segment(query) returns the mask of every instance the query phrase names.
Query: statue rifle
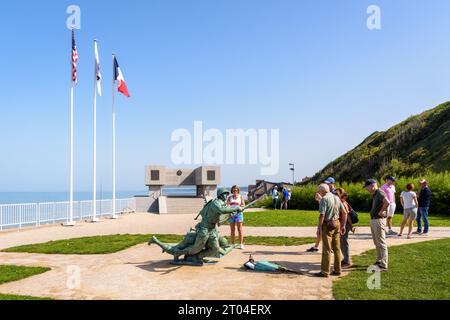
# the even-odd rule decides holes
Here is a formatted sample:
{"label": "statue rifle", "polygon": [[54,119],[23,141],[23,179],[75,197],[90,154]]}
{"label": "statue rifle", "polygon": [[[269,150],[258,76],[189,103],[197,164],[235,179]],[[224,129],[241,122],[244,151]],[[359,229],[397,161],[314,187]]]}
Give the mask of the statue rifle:
{"label": "statue rifle", "polygon": [[[247,205],[243,208],[242,209],[240,212],[243,212],[248,209],[252,207],[259,201],[262,199],[263,199],[268,195],[264,195],[259,198],[253,201]],[[229,219],[229,215],[228,217],[220,222],[220,224],[227,221]]]}
{"label": "statue rifle", "polygon": [[206,204],[205,205],[202,209],[198,214],[194,220],[195,221],[197,221],[201,214],[201,213],[205,207],[209,205],[213,200],[211,200],[207,202],[206,203],[206,198],[205,200]]}

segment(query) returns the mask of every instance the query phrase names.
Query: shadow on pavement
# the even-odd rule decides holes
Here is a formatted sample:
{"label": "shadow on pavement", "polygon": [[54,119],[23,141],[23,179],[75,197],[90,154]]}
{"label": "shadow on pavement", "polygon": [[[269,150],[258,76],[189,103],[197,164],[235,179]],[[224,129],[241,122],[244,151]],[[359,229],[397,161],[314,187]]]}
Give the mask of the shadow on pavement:
{"label": "shadow on pavement", "polygon": [[145,262],[137,264],[138,263],[128,263],[135,265],[139,268],[146,271],[153,272],[161,273],[164,275],[169,274],[181,268],[183,266],[175,266],[170,264],[171,260],[161,260],[163,261],[151,262]]}

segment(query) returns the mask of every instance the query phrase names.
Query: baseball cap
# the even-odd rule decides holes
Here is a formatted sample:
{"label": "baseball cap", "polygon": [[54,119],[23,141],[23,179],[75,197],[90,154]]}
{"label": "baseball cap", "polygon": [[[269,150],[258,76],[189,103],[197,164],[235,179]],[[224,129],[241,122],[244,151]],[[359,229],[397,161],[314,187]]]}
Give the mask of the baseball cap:
{"label": "baseball cap", "polygon": [[334,178],[330,177],[328,178],[324,181],[324,183],[331,184],[335,184],[336,182]]}
{"label": "baseball cap", "polygon": [[388,176],[387,175],[386,180],[389,180],[395,182],[396,180],[397,179],[393,176]]}
{"label": "baseball cap", "polygon": [[378,182],[374,179],[370,179],[366,180],[366,181],[363,188],[365,188],[369,186],[377,183]]}
{"label": "baseball cap", "polygon": [[419,182],[419,184],[427,183],[427,180],[423,179],[422,178]]}

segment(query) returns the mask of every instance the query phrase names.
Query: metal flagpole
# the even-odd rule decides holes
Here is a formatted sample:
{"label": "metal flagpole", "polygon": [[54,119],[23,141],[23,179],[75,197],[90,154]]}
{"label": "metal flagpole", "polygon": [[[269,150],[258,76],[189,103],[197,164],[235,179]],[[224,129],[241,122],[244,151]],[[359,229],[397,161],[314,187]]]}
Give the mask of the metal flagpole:
{"label": "metal flagpole", "polygon": [[73,216],[73,211],[74,189],[74,185],[73,181],[74,177],[74,119],[73,121],[74,113],[74,85],[72,81],[71,90],[71,98],[70,121],[70,189],[69,212],[69,221],[67,224],[68,226],[73,225],[74,225]]}
{"label": "metal flagpole", "polygon": [[74,185],[73,181],[74,175],[74,119],[73,121],[74,113],[74,90],[73,67],[73,36],[73,30],[72,28],[71,55],[71,65],[72,69],[71,74],[71,86],[70,109],[70,179],[69,214],[69,220],[64,226],[73,226],[76,224],[73,220],[73,211],[74,189]]}
{"label": "metal flagpole", "polygon": [[113,170],[113,174],[112,181],[113,179],[112,211],[112,219],[116,219],[118,218],[116,214],[116,122],[115,99],[115,54],[112,55],[113,70],[112,97],[112,118],[113,140],[113,147],[112,145],[113,153],[113,159],[112,164]]}
{"label": "metal flagpole", "polygon": [[96,195],[97,191],[96,189],[97,161],[97,81],[98,81],[97,77],[98,73],[97,68],[98,68],[97,63],[96,53],[97,47],[97,41],[98,40],[94,39],[94,76],[93,107],[93,204],[92,208],[93,210],[93,214],[92,222],[98,222],[99,220],[97,217]]}

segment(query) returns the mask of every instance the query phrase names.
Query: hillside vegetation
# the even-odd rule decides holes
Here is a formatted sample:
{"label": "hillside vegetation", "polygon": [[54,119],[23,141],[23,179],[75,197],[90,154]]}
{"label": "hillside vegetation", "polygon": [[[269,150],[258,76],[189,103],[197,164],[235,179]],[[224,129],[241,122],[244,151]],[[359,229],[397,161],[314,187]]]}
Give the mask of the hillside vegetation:
{"label": "hillside vegetation", "polygon": [[450,102],[446,102],[432,109],[410,118],[384,132],[376,132],[371,135],[355,148],[329,164],[309,181],[316,183],[325,179],[329,176],[333,176],[337,181],[360,182],[372,177],[379,179],[389,175],[408,177],[417,177],[424,176],[430,172],[437,173],[450,170]]}
{"label": "hillside vegetation", "polygon": [[[427,179],[432,192],[430,211],[430,216],[443,215],[450,216],[450,172],[445,172],[441,173],[429,173],[423,177]],[[314,198],[314,196],[317,191],[317,184],[309,184],[292,188],[292,197],[289,206],[290,209],[305,210],[318,210],[318,204]],[[349,194],[348,201],[353,208],[357,211],[364,212],[370,212],[372,201],[372,197],[363,187],[363,183],[345,183],[338,183],[335,187],[343,187]],[[418,183],[420,177],[413,177],[409,178],[403,177],[399,177],[396,183],[397,194],[396,192],[397,212],[402,212],[399,198],[401,191],[406,190],[406,183],[414,183],[416,187],[416,192],[420,191],[420,187]],[[259,207],[272,208],[272,200],[270,196],[262,200],[256,205]],[[379,180],[380,186],[385,180]]]}

